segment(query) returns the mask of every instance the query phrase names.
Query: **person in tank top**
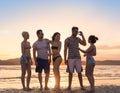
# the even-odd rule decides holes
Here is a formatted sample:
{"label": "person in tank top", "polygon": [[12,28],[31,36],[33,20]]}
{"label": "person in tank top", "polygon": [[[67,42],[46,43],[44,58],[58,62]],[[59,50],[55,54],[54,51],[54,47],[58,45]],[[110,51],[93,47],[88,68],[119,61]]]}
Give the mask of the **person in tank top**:
{"label": "person in tank top", "polygon": [[[72,35],[66,39],[65,38],[64,49],[64,61],[67,66],[67,72],[69,72],[69,76],[68,78],[69,82],[68,87],[67,89],[71,89],[72,80],[73,76],[74,68],[78,74],[79,82],[81,87],[81,91],[82,90],[86,89],[83,87],[82,73],[81,75],[82,70],[82,66],[81,57],[78,49],[79,45],[80,44],[85,46],[86,45],[86,41],[82,32],[80,31],[78,32],[78,27],[72,27]],[[82,39],[81,40],[78,36],[77,38],[77,34],[79,34],[79,37],[80,35]]]}

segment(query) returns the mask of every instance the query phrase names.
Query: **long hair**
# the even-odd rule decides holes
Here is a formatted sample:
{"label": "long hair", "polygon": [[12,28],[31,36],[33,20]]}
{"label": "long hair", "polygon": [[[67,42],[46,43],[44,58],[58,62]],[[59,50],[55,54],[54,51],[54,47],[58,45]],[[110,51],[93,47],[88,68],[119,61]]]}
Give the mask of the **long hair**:
{"label": "long hair", "polygon": [[55,37],[58,33],[60,36],[60,33],[59,32],[55,32],[52,37],[52,41],[56,40],[55,39]]}

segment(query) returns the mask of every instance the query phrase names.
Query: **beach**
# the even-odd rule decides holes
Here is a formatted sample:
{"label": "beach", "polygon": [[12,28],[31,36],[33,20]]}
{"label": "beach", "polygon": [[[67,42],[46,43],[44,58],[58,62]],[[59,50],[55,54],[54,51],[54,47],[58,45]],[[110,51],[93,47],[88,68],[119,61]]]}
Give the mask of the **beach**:
{"label": "beach", "polygon": [[[120,66],[96,66],[94,74],[95,76],[95,93],[120,93],[120,71],[117,70],[120,68]],[[35,70],[35,66],[32,66],[32,76],[31,80],[30,87],[32,90],[28,93],[85,93],[85,91],[81,91],[79,85],[78,79],[77,77],[77,73],[74,73],[74,75],[72,85],[72,89],[70,90],[66,90],[68,83],[68,75],[65,70],[66,68],[66,66],[62,66],[60,67],[61,77],[61,89],[57,91],[55,91],[53,90],[54,86],[54,76],[52,71],[52,67],[51,65],[51,70],[50,77],[48,85],[50,89],[51,90],[44,90],[40,91],[39,88],[39,82],[37,78],[37,73],[35,73],[34,68]],[[13,65],[11,66],[0,66],[0,93],[27,93],[29,92],[27,91],[23,91],[20,79],[21,69],[20,71],[20,66]],[[86,89],[88,90],[89,88],[89,83],[84,73],[85,69],[84,65],[83,68],[84,69],[82,73],[83,75],[83,83]],[[44,77],[44,72],[43,74],[43,79]],[[44,84],[44,79],[43,82]]]}
{"label": "beach", "polygon": [[[85,91],[80,90],[80,89],[79,85],[78,87],[72,87],[72,89],[70,90],[66,90],[67,87],[62,87],[60,88],[62,89],[57,91],[53,90],[53,86],[52,89],[50,86],[50,90],[41,90],[43,91],[39,90],[39,87],[30,87],[33,89],[30,91],[23,91],[20,87],[18,88],[17,86],[21,86],[20,82],[19,84],[14,84],[12,85],[8,88],[0,88],[0,93],[29,93],[27,92],[32,93],[85,93]],[[94,93],[120,93],[120,81],[119,83],[120,79],[116,80],[111,80],[107,79],[109,80],[96,80],[96,84],[95,91]],[[89,90],[89,86],[85,86],[85,88]],[[84,80],[84,82],[87,82],[87,80]],[[15,88],[12,88],[13,87]]]}

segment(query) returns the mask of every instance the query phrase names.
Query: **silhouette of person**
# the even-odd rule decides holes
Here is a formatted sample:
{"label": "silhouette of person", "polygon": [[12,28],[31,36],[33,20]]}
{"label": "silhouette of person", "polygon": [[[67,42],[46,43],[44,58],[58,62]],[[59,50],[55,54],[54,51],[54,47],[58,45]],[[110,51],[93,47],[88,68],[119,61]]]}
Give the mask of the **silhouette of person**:
{"label": "silhouette of person", "polygon": [[96,63],[93,57],[94,56],[96,56],[96,45],[95,47],[94,42],[95,44],[98,39],[96,36],[92,35],[90,35],[88,39],[88,43],[90,43],[90,45],[88,49],[87,50],[83,50],[79,48],[80,51],[86,54],[83,56],[86,56],[86,73],[85,73],[87,77],[90,84],[91,89],[88,91],[92,92],[95,91],[94,82],[95,82],[93,74],[94,72],[95,63]]}
{"label": "silhouette of person", "polygon": [[[31,77],[31,66],[32,62],[31,58],[30,49],[31,49],[30,42],[26,41],[29,39],[29,33],[25,31],[23,32],[22,33],[23,39],[24,39],[21,43],[21,49],[22,55],[20,59],[21,67],[22,74],[21,75],[21,80],[23,88],[23,90],[30,90],[29,86]],[[25,77],[27,71],[27,77],[26,81],[27,85],[26,83],[27,86],[25,88]]]}
{"label": "silhouette of person", "polygon": [[[45,85],[44,89],[47,90],[49,90],[48,86],[48,82],[49,78],[50,69],[51,55],[50,57],[51,52],[49,42],[49,40],[47,39],[42,38],[44,37],[43,31],[41,30],[37,30],[36,34],[37,34],[38,39],[33,45],[33,56],[35,63],[36,67],[35,71],[36,70],[37,73],[38,71],[38,77],[40,84],[40,90],[42,90],[43,89],[42,78],[43,80],[42,75],[42,71],[44,68],[45,76]],[[36,54],[37,52],[37,56]]]}
{"label": "silhouette of person", "polygon": [[[81,90],[84,90],[85,88],[83,86],[82,74],[81,73],[82,70],[81,57],[78,49],[79,45],[80,44],[85,46],[86,45],[86,41],[82,32],[80,32],[82,31],[78,32],[78,27],[72,27],[72,35],[66,39],[65,38],[64,49],[64,60],[66,65],[67,63],[69,75],[68,80],[69,80],[69,84],[67,89],[71,89],[72,80],[73,76],[74,69],[76,69],[76,71],[78,74],[79,81],[81,88]],[[77,38],[77,34],[83,38],[81,40],[78,36]],[[68,53],[68,57],[67,59],[67,55]],[[68,58],[68,62],[67,60]]]}
{"label": "silhouette of person", "polygon": [[54,33],[52,37],[52,41],[50,41],[50,42],[52,46],[51,47],[52,51],[53,63],[53,69],[55,80],[55,85],[54,89],[57,89],[55,90],[60,89],[60,76],[59,67],[62,61],[62,59],[60,53],[61,47],[60,34],[61,33],[57,32],[55,33]]}

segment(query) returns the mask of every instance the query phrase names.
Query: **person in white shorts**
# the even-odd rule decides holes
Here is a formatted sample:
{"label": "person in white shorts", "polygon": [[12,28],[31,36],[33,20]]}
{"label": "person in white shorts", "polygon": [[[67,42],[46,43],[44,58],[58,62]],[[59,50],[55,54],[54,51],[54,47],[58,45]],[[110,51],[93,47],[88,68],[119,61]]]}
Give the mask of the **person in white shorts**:
{"label": "person in white shorts", "polygon": [[[84,45],[86,45],[86,41],[84,37],[82,32],[80,32],[82,31],[78,32],[78,27],[72,27],[72,35],[65,40],[64,47],[64,56],[65,64],[66,64],[68,68],[67,70],[69,73],[69,78],[68,76],[69,80],[69,84],[67,89],[71,89],[72,80],[73,76],[74,68],[78,74],[79,82],[80,82],[81,90],[82,90],[86,89],[83,87],[82,74],[81,75],[82,67],[81,58],[78,48],[79,48],[79,44],[86,46]],[[78,33],[82,38],[81,40],[78,36],[77,38],[77,36]],[[68,54],[68,59],[67,57]]]}

